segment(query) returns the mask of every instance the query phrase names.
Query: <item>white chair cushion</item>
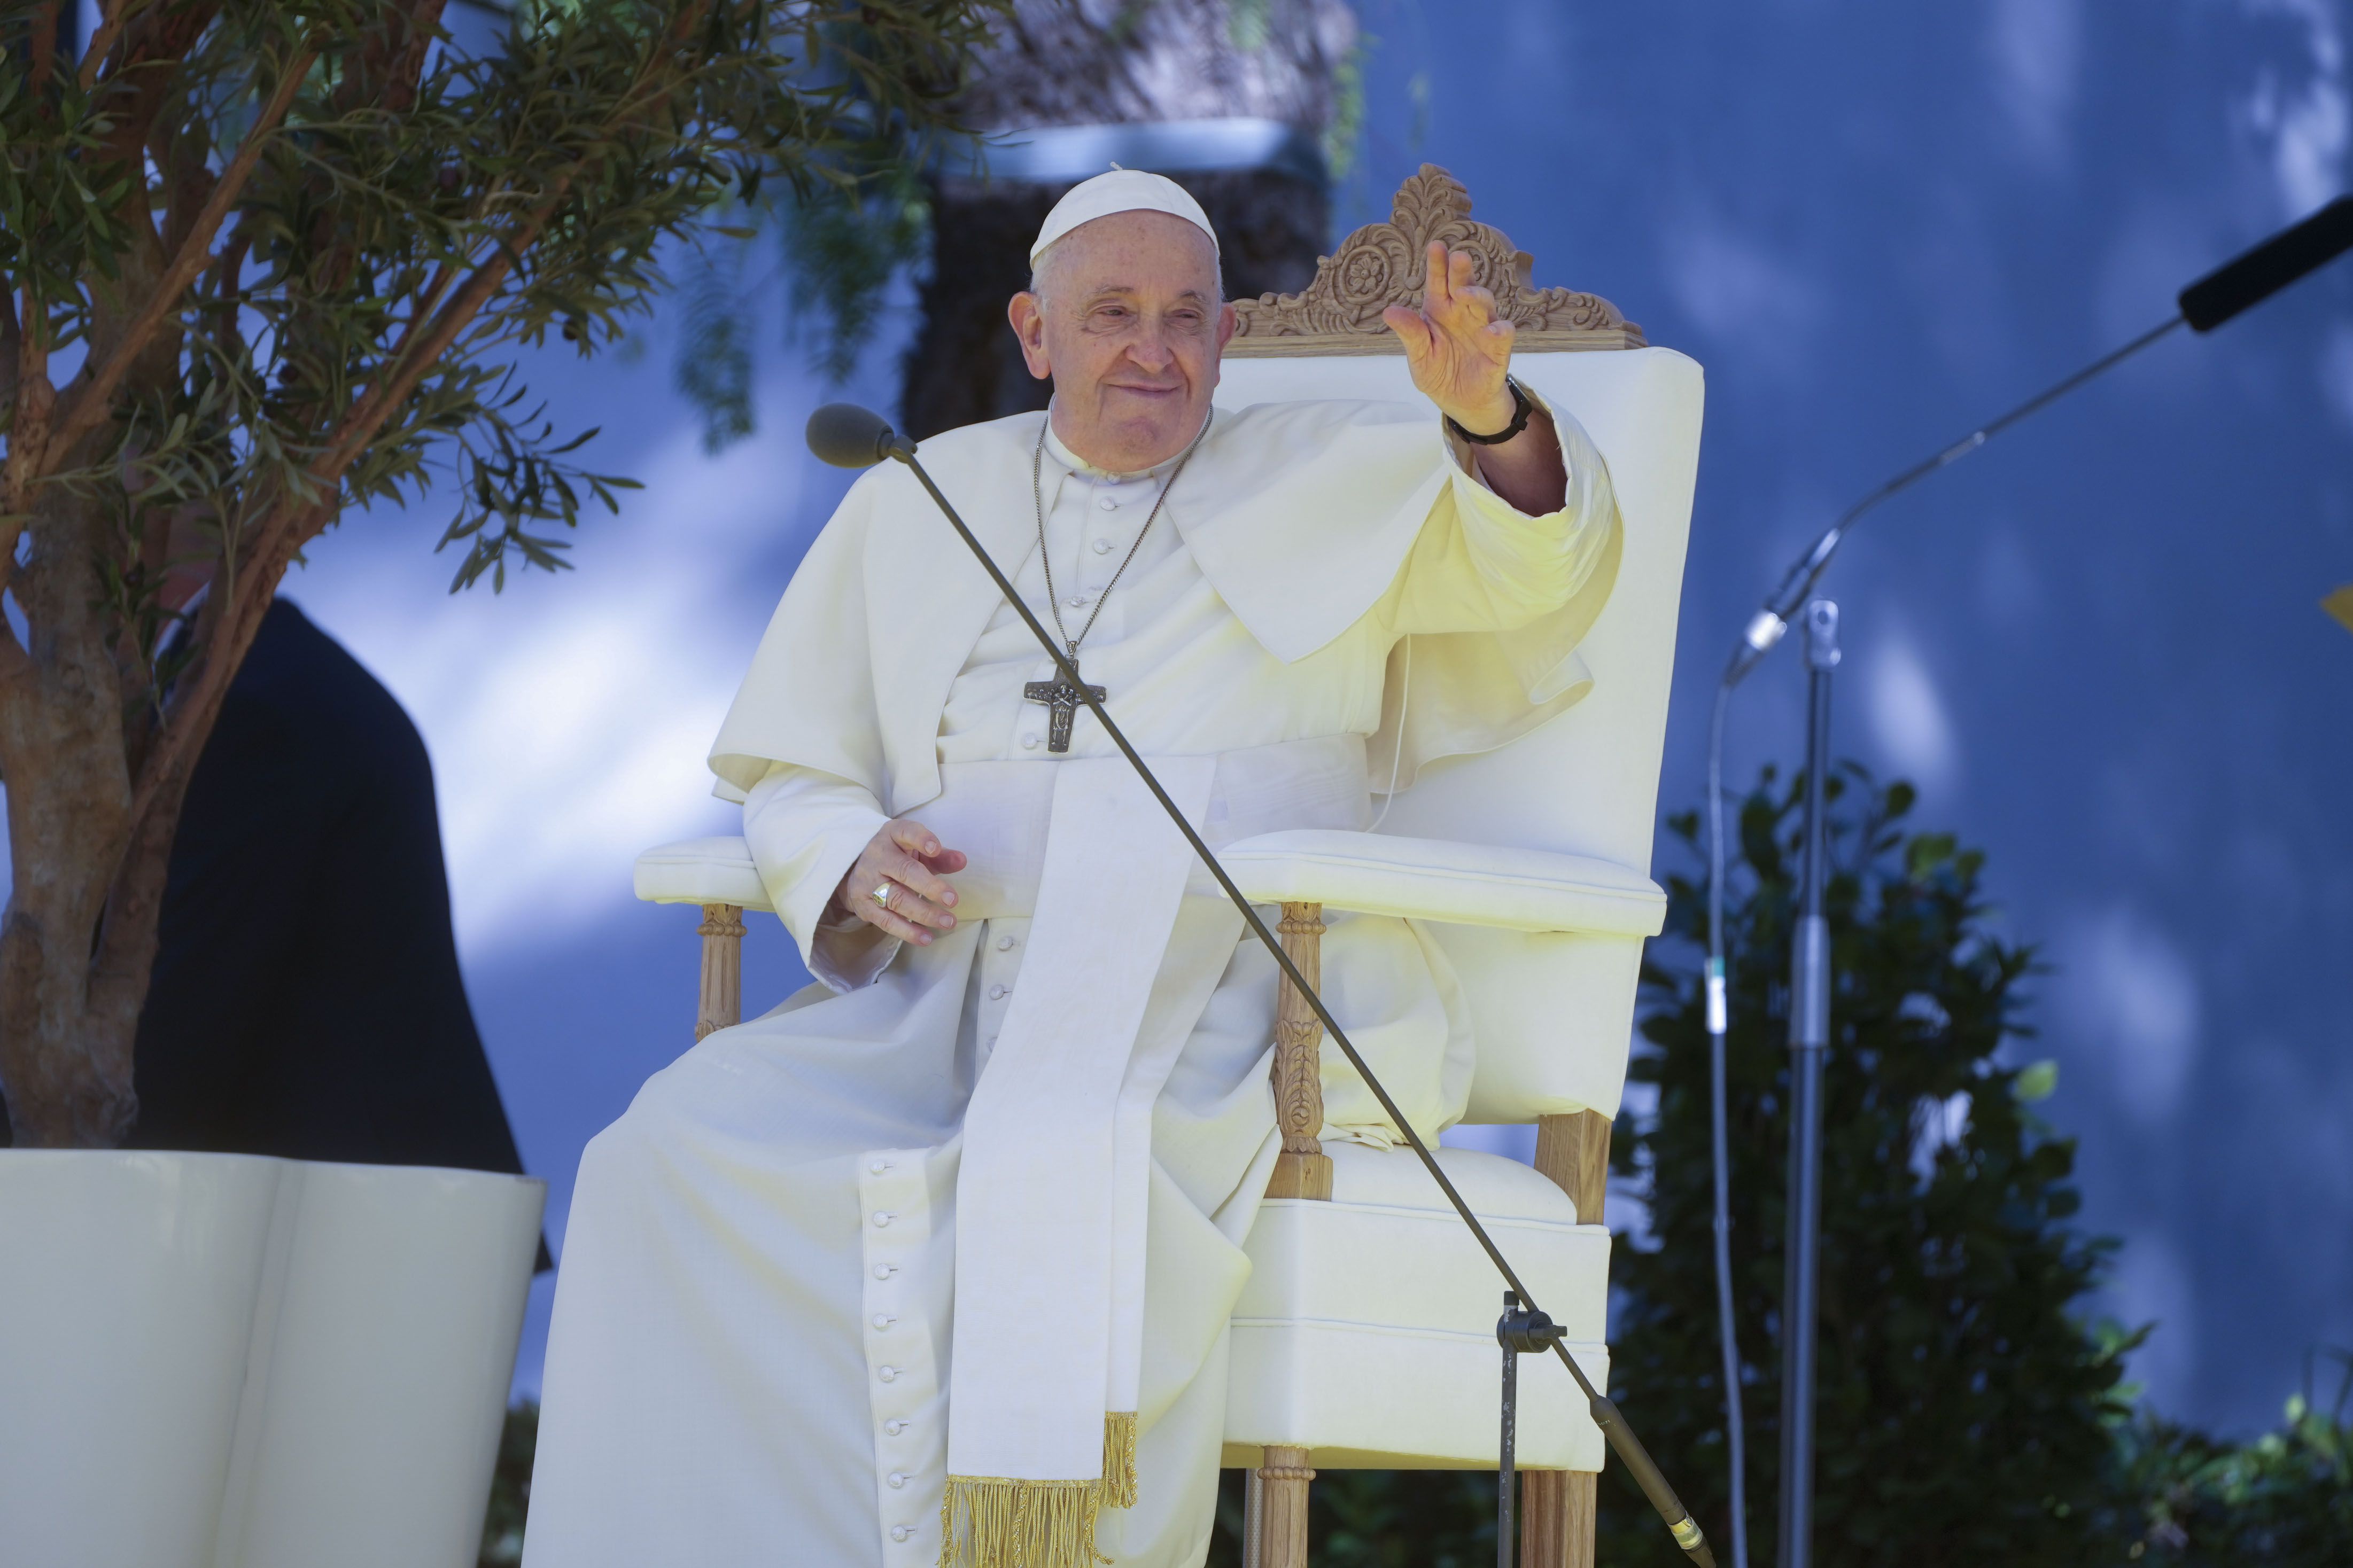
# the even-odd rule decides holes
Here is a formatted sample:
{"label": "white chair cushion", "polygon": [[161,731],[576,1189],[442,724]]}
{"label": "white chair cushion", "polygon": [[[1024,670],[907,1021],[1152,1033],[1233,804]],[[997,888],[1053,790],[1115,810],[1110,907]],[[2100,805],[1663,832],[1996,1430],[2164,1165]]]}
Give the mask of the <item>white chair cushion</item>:
{"label": "white chair cushion", "polygon": [[1342,910],[1508,930],[1648,936],[1662,930],[1666,899],[1659,888],[1639,872],[1595,857],[1341,830],[1295,829],[1244,838],[1219,851],[1219,859],[1245,894],[1257,902],[1316,901]]}
{"label": "white chair cushion", "polygon": [[636,861],[634,876],[635,896],[641,900],[668,903],[733,904],[750,910],[769,911],[773,908],[754,866],[746,842],[742,837],[708,837],[674,842],[642,853]]}
{"label": "white chair cushion", "polygon": [[[1411,1152],[1327,1142],[1335,1184],[1332,1201],[1273,1200],[1263,1205],[1245,1245],[1254,1268],[1233,1313],[1225,1463],[1251,1466],[1268,1445],[1307,1447],[1317,1468],[1493,1468],[1498,1460],[1501,1352],[1493,1332],[1503,1310],[1504,1281]],[[1478,1152],[1441,1149],[1438,1159],[1546,1310],[1567,1329],[1570,1349],[1597,1387],[1606,1387],[1609,1230],[1578,1223],[1569,1196],[1527,1166]],[[1551,1358],[1522,1358],[1517,1454],[1529,1468],[1599,1470],[1605,1444],[1568,1373]]]}

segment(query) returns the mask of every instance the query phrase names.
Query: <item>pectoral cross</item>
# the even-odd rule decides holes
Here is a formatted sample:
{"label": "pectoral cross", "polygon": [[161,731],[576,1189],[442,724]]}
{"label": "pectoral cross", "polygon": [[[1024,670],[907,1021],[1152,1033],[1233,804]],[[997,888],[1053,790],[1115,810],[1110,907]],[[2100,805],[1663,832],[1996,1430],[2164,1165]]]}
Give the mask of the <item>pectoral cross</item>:
{"label": "pectoral cross", "polygon": [[[1046,705],[1050,712],[1048,750],[1057,754],[1069,752],[1074,714],[1088,696],[1099,703],[1106,700],[1106,689],[1100,686],[1079,686],[1063,678],[1058,671],[1054,679],[1025,683],[1024,700]],[[1068,664],[1071,671],[1077,673],[1077,660],[1074,652]]]}

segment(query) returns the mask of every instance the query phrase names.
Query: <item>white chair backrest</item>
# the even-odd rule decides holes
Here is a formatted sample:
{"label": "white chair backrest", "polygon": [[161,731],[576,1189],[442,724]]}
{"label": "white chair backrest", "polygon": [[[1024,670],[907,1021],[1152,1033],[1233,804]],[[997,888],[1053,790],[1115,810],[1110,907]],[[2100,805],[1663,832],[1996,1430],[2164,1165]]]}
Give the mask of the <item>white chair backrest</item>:
{"label": "white chair backrest", "polygon": [[[1442,171],[1427,165],[1398,190],[1391,220],[1351,234],[1303,294],[1242,304],[1243,331],[1228,349],[1218,401],[1229,406],[1301,398],[1417,399],[1405,362],[1379,317],[1385,305],[1412,294],[1430,238],[1472,252],[1479,278],[1517,327],[1514,372],[1556,407],[1577,417],[1609,464],[1625,530],[1619,574],[1609,600],[1579,650],[1595,680],[1590,693],[1563,714],[1493,753],[1439,761],[1395,801],[1381,826],[1388,834],[1587,854],[1648,874],[1702,413],[1704,382],[1697,363],[1672,351],[1650,347],[1606,300],[1529,284],[1533,260],[1493,228],[1471,220],[1468,193]],[[1461,978],[1480,1045],[1467,1121],[1495,1123],[1587,1109],[1614,1115],[1623,1089],[1641,946],[1634,937],[1530,934],[1445,925],[1432,929]]]}
{"label": "white chair backrest", "polygon": [[[1515,374],[1584,426],[1609,464],[1625,527],[1617,586],[1580,650],[1595,679],[1589,694],[1561,716],[1496,752],[1435,763],[1398,799],[1382,825],[1387,833],[1586,854],[1646,871],[1649,867],[1701,414],[1702,379],[1697,363],[1669,349],[1535,352],[1515,355]],[[1218,399],[1228,405],[1310,398],[1418,399],[1401,354],[1229,359]]]}

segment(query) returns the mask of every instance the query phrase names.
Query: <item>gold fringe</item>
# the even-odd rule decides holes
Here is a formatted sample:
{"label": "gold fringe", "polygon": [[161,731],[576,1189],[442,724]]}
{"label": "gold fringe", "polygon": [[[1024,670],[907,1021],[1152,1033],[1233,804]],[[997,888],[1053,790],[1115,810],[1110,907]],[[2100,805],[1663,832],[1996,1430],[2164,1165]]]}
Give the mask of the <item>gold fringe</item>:
{"label": "gold fringe", "polygon": [[1087,1568],[1113,1562],[1095,1548],[1095,1530],[1102,1500],[1103,1484],[1096,1480],[1041,1480],[950,1476],[943,1500],[941,1568]]}
{"label": "gold fringe", "polygon": [[1136,1418],[1134,1413],[1108,1413],[1105,1417],[1103,1472],[1100,1479],[1064,1480],[949,1476],[942,1502],[942,1549],[938,1568],[1087,1568],[1113,1562],[1096,1548],[1096,1530],[1103,1507],[1132,1508],[1136,1499]]}
{"label": "gold fringe", "polygon": [[1105,1415],[1103,1469],[1102,1474],[1105,1506],[1125,1509],[1134,1507],[1137,1498],[1136,1415],[1132,1412],[1113,1412]]}

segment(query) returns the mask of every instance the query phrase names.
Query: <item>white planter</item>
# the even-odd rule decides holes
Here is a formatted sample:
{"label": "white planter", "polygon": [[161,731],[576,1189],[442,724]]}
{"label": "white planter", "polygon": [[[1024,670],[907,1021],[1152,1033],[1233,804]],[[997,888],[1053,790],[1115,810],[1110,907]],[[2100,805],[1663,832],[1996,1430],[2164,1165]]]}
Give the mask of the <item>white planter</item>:
{"label": "white planter", "polygon": [[0,1563],[10,1568],[468,1568],[475,1560],[545,1194],[538,1180],[453,1170],[314,1163],[236,1155],[0,1150]]}

